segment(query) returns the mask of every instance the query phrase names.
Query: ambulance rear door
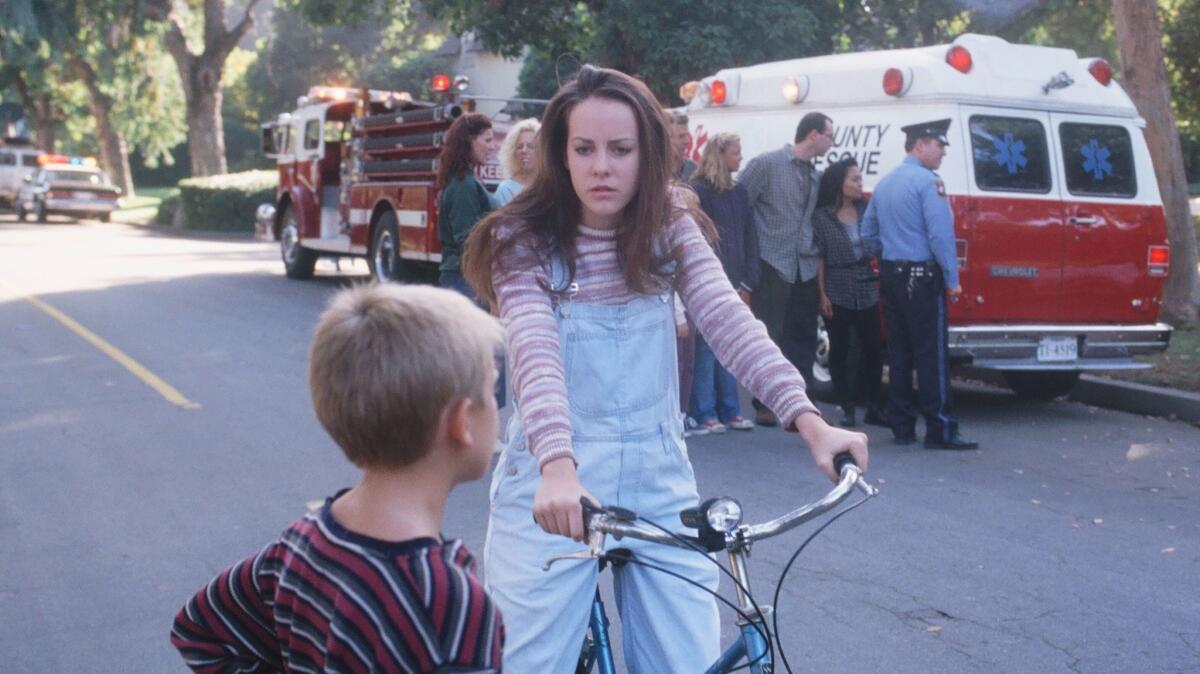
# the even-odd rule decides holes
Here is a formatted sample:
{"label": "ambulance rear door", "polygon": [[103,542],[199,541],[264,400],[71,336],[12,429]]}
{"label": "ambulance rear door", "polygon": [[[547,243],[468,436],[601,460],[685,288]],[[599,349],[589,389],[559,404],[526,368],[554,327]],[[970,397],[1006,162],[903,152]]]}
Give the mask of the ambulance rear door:
{"label": "ambulance rear door", "polygon": [[1152,232],[1163,229],[1161,201],[1142,133],[1134,119],[1055,113],[1051,117],[1055,139],[1054,150],[1064,178],[1063,196],[1067,227],[1062,293],[1062,321],[1099,323],[1145,321],[1148,289],[1147,256]]}
{"label": "ambulance rear door", "polygon": [[962,315],[971,323],[1053,322],[1061,318],[1062,267],[1067,229],[1065,225],[1048,113],[1030,110],[962,106],[960,119],[966,132],[969,205],[966,209],[965,227],[960,227],[959,256],[966,259],[962,277],[965,304]]}

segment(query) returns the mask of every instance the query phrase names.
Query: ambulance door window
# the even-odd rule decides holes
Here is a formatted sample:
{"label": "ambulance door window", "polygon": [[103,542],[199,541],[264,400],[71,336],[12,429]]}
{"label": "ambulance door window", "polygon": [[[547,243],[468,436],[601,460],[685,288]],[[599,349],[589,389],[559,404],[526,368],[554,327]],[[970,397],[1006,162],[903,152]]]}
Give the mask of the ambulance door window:
{"label": "ambulance door window", "polygon": [[27,167],[34,167],[34,168],[38,166],[38,156],[34,154],[24,154],[21,158],[22,166]]}
{"label": "ambulance door window", "polygon": [[14,153],[8,152],[0,152],[0,166],[12,166],[16,165],[16,158]]}
{"label": "ambulance door window", "polygon": [[1072,195],[1098,196],[1120,198],[1131,198],[1137,195],[1137,184],[1132,146],[1128,130],[1120,126],[1062,122],[1059,127],[1067,187]]}
{"label": "ambulance door window", "polygon": [[1045,194],[1051,192],[1052,182],[1045,127],[1037,119],[975,115],[969,120],[976,183],[980,189],[991,191],[1013,191]]}

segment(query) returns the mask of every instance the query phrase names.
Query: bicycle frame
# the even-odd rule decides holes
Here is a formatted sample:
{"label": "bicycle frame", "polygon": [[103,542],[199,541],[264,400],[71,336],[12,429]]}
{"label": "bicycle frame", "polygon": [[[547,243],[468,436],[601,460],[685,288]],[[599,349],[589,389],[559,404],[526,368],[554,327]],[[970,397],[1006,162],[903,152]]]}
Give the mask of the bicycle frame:
{"label": "bicycle frame", "polygon": [[[758,613],[749,598],[742,590],[749,583],[743,550],[731,550],[729,554],[731,573],[741,586],[735,585],[739,609],[752,619],[748,621],[739,619],[740,635],[705,672],[705,674],[722,674],[735,668],[744,660],[749,663],[750,674],[771,674],[775,671],[765,635],[769,638],[770,633],[766,618],[772,611],[772,607],[762,606],[762,616]],[[584,643],[577,674],[588,674],[595,665],[598,674],[617,674],[609,636],[609,622],[598,588],[593,601],[589,622],[589,634]]]}

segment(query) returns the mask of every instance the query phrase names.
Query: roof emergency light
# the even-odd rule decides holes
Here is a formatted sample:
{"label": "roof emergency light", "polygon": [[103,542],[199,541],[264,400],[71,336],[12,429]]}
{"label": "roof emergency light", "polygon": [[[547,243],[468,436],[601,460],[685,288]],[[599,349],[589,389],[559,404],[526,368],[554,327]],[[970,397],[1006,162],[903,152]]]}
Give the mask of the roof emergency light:
{"label": "roof emergency light", "polygon": [[781,92],[784,99],[792,104],[798,104],[806,98],[809,92],[810,84],[809,77],[804,75],[797,77],[788,77],[784,79],[781,88]]}
{"label": "roof emergency light", "polygon": [[720,80],[714,80],[709,86],[709,99],[712,105],[724,105],[727,99],[728,91],[725,81]]}
{"label": "roof emergency light", "polygon": [[912,82],[912,77],[911,70],[893,67],[886,70],[884,74],[882,84],[885,94],[896,97],[904,95],[910,87]]}
{"label": "roof emergency light", "polygon": [[1087,71],[1103,86],[1108,86],[1112,80],[1113,72],[1111,65],[1104,58],[1095,58],[1088,66]]}
{"label": "roof emergency light", "polygon": [[966,48],[960,45],[955,45],[949,49],[946,55],[946,62],[952,67],[962,73],[966,74],[972,69],[973,61],[971,54]]}
{"label": "roof emergency light", "polygon": [[441,93],[445,93],[449,91],[452,83],[451,78],[446,74],[440,73],[434,75],[432,79],[432,87],[435,92]]}

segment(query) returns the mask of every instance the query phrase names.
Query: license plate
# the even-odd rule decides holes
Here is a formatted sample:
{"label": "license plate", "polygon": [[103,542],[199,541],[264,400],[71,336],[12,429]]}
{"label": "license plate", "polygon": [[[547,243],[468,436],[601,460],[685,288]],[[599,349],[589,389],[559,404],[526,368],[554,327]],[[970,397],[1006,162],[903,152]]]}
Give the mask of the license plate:
{"label": "license plate", "polygon": [[1043,362],[1072,361],[1077,359],[1078,343],[1076,337],[1042,337],[1038,345],[1037,360]]}

